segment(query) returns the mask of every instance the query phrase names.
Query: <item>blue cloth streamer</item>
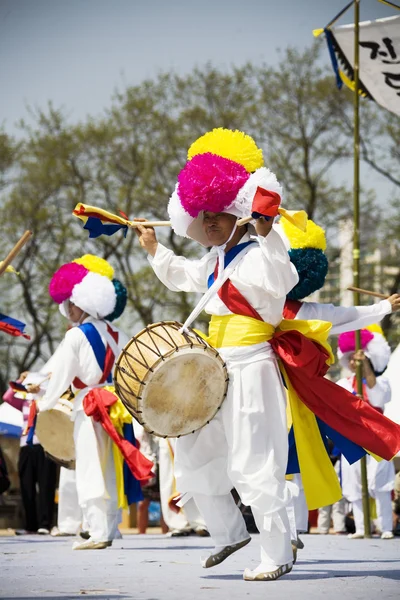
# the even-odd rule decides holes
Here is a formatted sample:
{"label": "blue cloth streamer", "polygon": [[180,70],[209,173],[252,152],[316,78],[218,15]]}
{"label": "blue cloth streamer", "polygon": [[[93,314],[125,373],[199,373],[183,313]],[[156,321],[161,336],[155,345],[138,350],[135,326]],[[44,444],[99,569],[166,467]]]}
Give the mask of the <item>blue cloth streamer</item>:
{"label": "blue cloth streamer", "polygon": [[34,445],[33,444],[33,439],[35,431],[37,418],[36,415],[33,424],[33,425],[29,430],[27,436],[26,444],[30,446]]}
{"label": "blue cloth streamer", "polygon": [[342,89],[343,83],[339,73],[339,69],[337,60],[333,45],[333,36],[330,30],[325,28],[324,31],[326,38],[328,48],[331,60],[332,67],[334,71],[336,78],[336,84],[338,89]]}
{"label": "blue cloth streamer", "polygon": [[94,217],[88,217],[88,218],[83,228],[89,231],[89,238],[96,238],[102,235],[110,236],[120,230],[124,230],[124,237],[126,237],[128,226],[120,224],[104,223],[99,219]]}
{"label": "blue cloth streamer", "polygon": [[[128,504],[136,503],[144,499],[144,498],[140,482],[134,477],[125,461],[124,460],[123,466],[124,488],[125,494],[127,498]],[[136,443],[133,428],[131,424],[123,424],[123,432],[124,438],[136,446]]]}
{"label": "blue cloth streamer", "polygon": [[[351,441],[319,419],[317,417],[317,422],[323,442],[328,452],[327,437],[335,444],[335,455],[343,455],[350,464],[355,463],[368,453],[360,446]],[[289,448],[286,474],[300,473],[300,470],[294,431],[292,426],[289,432],[288,437]]]}

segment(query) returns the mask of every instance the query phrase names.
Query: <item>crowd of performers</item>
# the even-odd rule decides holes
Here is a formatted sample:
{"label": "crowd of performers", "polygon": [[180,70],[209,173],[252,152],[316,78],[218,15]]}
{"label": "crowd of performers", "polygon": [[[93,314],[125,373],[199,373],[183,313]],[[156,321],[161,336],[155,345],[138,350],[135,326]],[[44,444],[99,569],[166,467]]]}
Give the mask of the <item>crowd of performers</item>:
{"label": "crowd of performers", "polygon": [[[298,533],[308,529],[308,510],[320,508],[321,528],[330,518],[330,511],[344,496],[352,505],[357,537],[363,535],[359,460],[367,453],[369,490],[375,502],[383,538],[391,537],[391,493],[394,483],[393,457],[400,451],[400,426],[383,416],[383,407],[390,399],[390,387],[383,373],[391,354],[380,328],[369,327],[400,306],[398,294],[371,306],[339,307],[301,300],[322,286],[327,270],[324,231],[304,216],[281,208],[282,189],[274,174],[264,166],[262,153],[252,138],[239,131],[216,129],[193,142],[167,208],[175,234],[188,237],[209,249],[199,261],[181,257],[157,241],[154,229],[137,222],[136,232],[156,277],[171,291],[202,293],[202,298],[182,328],[187,331],[203,308],[210,317],[207,341],[223,357],[229,376],[227,395],[215,417],[196,432],[174,439],[158,439],[160,491],[164,518],[171,530],[192,530],[211,534],[213,550],[200,560],[203,568],[212,568],[249,543],[250,538],[243,515],[231,491],[235,490],[243,505],[250,507],[260,535],[260,564],[244,570],[245,581],[271,581],[291,572],[301,543]],[[113,365],[129,338],[111,322],[120,316],[127,299],[108,262],[90,254],[61,266],[50,281],[49,293],[71,325],[53,356],[39,372],[50,379],[36,392],[30,419],[31,427],[36,413],[53,409],[68,388],[72,390],[76,471],[62,469],[60,485],[59,530],[74,533],[82,523],[88,539],[74,542],[74,550],[107,548],[117,536],[121,509],[144,499],[143,493],[155,474],[150,452],[145,453],[146,437],[116,395],[112,383]],[[363,372],[363,398],[358,397],[354,374],[336,383],[329,380],[328,368],[334,361],[327,335],[339,335],[339,359],[352,371],[360,360]],[[361,329],[362,349],[356,353],[354,331]],[[252,215],[252,222],[240,226],[237,220]],[[68,521],[68,509],[79,518]],[[333,446],[339,459],[332,465]],[[142,442],[139,450],[133,431]]]}

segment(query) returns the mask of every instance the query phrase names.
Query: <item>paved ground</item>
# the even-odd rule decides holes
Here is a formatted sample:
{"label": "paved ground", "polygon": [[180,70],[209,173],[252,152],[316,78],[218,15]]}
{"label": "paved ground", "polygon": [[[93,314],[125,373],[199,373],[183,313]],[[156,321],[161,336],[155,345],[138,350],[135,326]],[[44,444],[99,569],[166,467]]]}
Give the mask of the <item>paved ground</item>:
{"label": "paved ground", "polygon": [[386,541],[374,538],[369,540],[350,540],[341,536],[303,535],[306,548],[299,553],[299,560],[291,574],[275,582],[243,582],[242,577],[243,567],[255,566],[258,555],[258,535],[254,535],[252,543],[214,569],[204,570],[199,566],[199,555],[206,554],[210,544],[209,538],[169,538],[159,535],[126,535],[109,549],[81,552],[71,552],[71,538],[53,538],[40,536],[12,537],[0,537],[0,598],[28,598],[65,599],[86,598],[150,600],[188,600],[193,598],[211,600],[243,600],[248,596],[254,598],[308,600],[398,600],[400,596],[400,538]]}

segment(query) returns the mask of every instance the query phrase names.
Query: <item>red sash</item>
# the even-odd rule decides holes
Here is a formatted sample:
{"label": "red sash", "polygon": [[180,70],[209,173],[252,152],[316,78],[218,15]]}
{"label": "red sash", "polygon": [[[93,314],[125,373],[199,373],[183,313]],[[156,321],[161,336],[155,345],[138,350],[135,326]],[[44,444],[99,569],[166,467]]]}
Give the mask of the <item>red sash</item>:
{"label": "red sash", "polygon": [[142,454],[137,447],[130,442],[119,435],[112,422],[108,412],[111,406],[117,401],[117,397],[110,392],[102,388],[94,388],[86,394],[83,403],[85,414],[101,424],[103,428],[112,440],[118,447],[122,454],[132,474],[140,481],[146,481],[155,475],[152,473],[153,463]]}

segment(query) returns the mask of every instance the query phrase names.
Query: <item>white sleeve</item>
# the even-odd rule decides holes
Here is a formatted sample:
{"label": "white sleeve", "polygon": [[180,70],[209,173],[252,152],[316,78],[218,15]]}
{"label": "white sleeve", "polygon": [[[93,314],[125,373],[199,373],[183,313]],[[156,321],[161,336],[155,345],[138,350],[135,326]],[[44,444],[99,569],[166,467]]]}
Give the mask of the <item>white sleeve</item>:
{"label": "white sleeve", "polygon": [[297,318],[302,319],[315,319],[325,321],[332,323],[331,335],[335,335],[349,331],[353,331],[381,321],[383,317],[391,312],[391,303],[387,300],[382,300],[379,303],[367,306],[359,306],[349,307],[335,306],[332,304],[328,304],[308,302],[303,302],[301,309],[299,311]]}
{"label": "white sleeve", "polygon": [[370,404],[375,407],[383,409],[384,405],[391,401],[391,390],[389,380],[384,376],[380,376],[376,378],[376,385],[372,388],[367,388],[368,399]]}
{"label": "white sleeve", "polygon": [[207,269],[210,258],[208,254],[199,260],[190,260],[180,256],[175,255],[173,251],[158,243],[157,251],[154,257],[149,255],[148,259],[156,275],[165,286],[172,291],[195,292],[201,292],[203,293],[207,291]]}
{"label": "white sleeve", "polygon": [[79,363],[78,359],[79,355],[79,336],[83,335],[78,328],[73,328],[67,332],[61,344],[57,349],[55,353],[55,359],[51,362],[52,374],[45,394],[38,402],[39,410],[44,411],[54,408],[62,395],[69,387],[77,374]]}
{"label": "white sleeve", "polygon": [[273,228],[266,237],[258,236],[262,257],[262,261],[259,266],[260,274],[260,287],[276,298],[284,298],[299,281],[299,277],[293,264],[291,263],[287,249],[280,235]]}

